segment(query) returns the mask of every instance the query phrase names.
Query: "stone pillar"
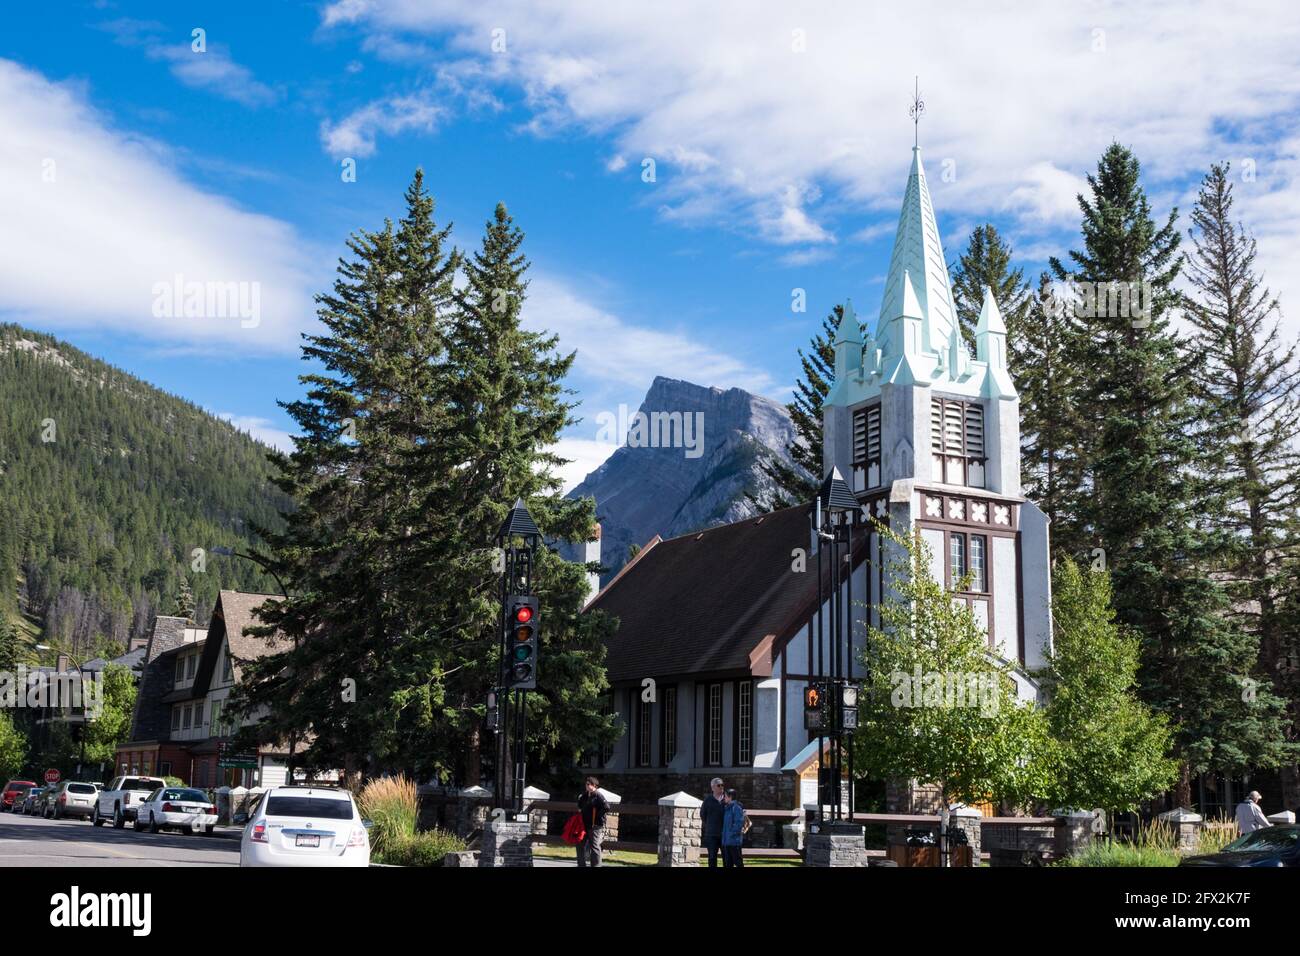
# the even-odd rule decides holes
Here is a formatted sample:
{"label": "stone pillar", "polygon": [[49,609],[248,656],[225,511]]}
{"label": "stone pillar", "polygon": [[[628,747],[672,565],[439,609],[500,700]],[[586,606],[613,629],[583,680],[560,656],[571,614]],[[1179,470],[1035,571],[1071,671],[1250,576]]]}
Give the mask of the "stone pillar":
{"label": "stone pillar", "polygon": [[529,786],[524,789],[522,803],[524,812],[528,815],[531,835],[545,837],[548,833],[549,812],[543,808],[534,808],[533,804],[550,800],[550,794],[535,787]]}
{"label": "stone pillar", "polygon": [[1294,825],[1296,821],[1296,813],[1284,810],[1267,816],[1268,821],[1274,825]]}
{"label": "stone pillar", "polygon": [[863,825],[840,823],[828,823],[820,825],[810,823],[805,841],[805,865],[820,867],[865,867],[869,866]]}
{"label": "stone pillar", "polygon": [[1200,832],[1204,825],[1203,817],[1188,808],[1181,807],[1158,815],[1158,819],[1170,824],[1174,827],[1178,842],[1178,849],[1183,850],[1195,851],[1198,846]]}
{"label": "stone pillar", "polygon": [[529,819],[522,815],[516,819],[488,819],[484,825],[478,860],[478,867],[533,867]]}
{"label": "stone pillar", "polygon": [[[968,843],[971,849],[971,866],[978,867],[980,863],[981,843],[981,825],[982,815],[979,810],[964,805],[955,807],[950,810],[948,827],[950,831],[959,830],[964,831]],[[950,852],[950,861],[955,859],[954,853]],[[954,850],[950,841],[950,851]]]}
{"label": "stone pillar", "polygon": [[622,800],[621,796],[603,788],[599,788],[599,792],[604,796],[609,805],[604,843],[617,842],[619,833],[619,821],[618,808]]}
{"label": "stone pillar", "polygon": [[702,839],[702,825],[700,817],[701,800],[682,791],[659,799],[658,865],[670,867],[698,866]]}
{"label": "stone pillar", "polygon": [[1057,820],[1055,828],[1055,851],[1058,860],[1074,856],[1084,851],[1093,841],[1095,822],[1094,814],[1081,810],[1062,810],[1057,813]]}
{"label": "stone pillar", "polygon": [[475,786],[460,790],[451,796],[455,807],[454,816],[454,832],[462,839],[466,839],[476,830],[483,829],[488,819],[488,813],[492,797],[491,793],[482,787]]}

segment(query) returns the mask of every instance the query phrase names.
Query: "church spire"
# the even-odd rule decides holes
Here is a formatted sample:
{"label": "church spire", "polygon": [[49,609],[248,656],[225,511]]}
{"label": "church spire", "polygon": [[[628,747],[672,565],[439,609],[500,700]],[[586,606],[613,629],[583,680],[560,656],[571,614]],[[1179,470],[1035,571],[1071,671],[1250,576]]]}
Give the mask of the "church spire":
{"label": "church spire", "polygon": [[926,351],[937,352],[947,344],[955,324],[949,278],[919,148],[913,149],[913,159],[899,221],[875,337],[881,343],[898,341],[898,336],[887,335],[890,325],[904,316],[904,277],[908,276],[922,314],[922,346]]}

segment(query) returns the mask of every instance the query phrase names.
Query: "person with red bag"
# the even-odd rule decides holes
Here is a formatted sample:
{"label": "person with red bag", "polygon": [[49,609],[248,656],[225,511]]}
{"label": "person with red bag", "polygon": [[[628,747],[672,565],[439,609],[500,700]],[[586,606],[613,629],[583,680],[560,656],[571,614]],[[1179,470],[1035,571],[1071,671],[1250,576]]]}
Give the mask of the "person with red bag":
{"label": "person with red bag", "polygon": [[602,860],[602,845],[605,834],[606,820],[609,809],[608,801],[599,790],[599,780],[593,776],[585,778],[584,791],[577,800],[579,820],[581,827],[585,832],[577,848],[577,863],[579,867],[591,866],[600,867]]}
{"label": "person with red bag", "polygon": [[580,813],[574,812],[566,822],[562,831],[562,837],[565,843],[574,846],[581,844],[585,838],[586,832]]}

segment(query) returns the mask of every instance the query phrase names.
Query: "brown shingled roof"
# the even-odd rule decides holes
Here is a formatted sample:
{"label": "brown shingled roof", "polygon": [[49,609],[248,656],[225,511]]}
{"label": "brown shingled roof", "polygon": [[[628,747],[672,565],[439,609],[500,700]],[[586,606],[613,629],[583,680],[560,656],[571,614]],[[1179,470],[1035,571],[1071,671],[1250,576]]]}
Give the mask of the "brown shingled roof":
{"label": "brown shingled roof", "polygon": [[[608,643],[607,672],[612,682],[705,673],[763,673],[770,663],[754,658],[763,656],[761,645],[778,647],[807,620],[816,603],[816,559],[810,554],[808,572],[792,570],[794,548],[810,548],[809,505],[801,505],[661,542],[647,548],[588,606],[619,618],[619,628]],[[859,548],[856,557],[859,561],[866,548]]]}
{"label": "brown shingled roof", "polygon": [[221,590],[211,618],[204,651],[193,686],[205,694],[208,689],[222,642],[220,638],[224,635],[235,659],[236,679],[239,675],[239,660],[254,660],[280,649],[286,639],[278,633],[271,639],[243,633],[245,628],[262,624],[255,611],[266,602],[282,600],[283,596],[226,590]]}

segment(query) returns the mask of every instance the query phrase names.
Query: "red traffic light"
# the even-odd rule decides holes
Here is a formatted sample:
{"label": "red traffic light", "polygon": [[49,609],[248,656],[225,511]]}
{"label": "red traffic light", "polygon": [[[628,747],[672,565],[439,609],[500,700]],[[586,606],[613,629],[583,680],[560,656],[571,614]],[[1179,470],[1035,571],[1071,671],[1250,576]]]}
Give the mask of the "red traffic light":
{"label": "red traffic light", "polygon": [[533,609],[529,606],[525,605],[517,608],[515,614],[516,621],[520,623],[527,623],[533,618]]}

